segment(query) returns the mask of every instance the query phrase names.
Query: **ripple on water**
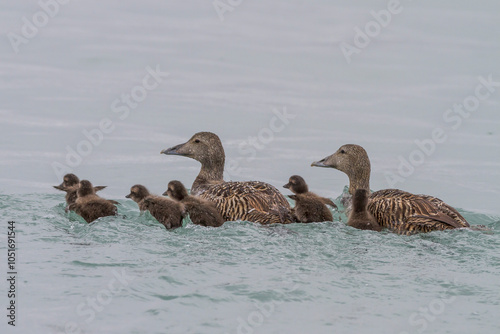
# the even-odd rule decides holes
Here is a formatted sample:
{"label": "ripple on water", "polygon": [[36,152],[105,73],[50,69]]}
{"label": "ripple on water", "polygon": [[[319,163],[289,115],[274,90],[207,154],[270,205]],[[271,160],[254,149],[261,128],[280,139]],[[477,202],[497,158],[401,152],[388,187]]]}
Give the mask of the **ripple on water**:
{"label": "ripple on water", "polygon": [[[70,311],[65,316],[74,315],[78,305],[108,289],[109,282],[120,275],[133,278],[123,286],[119,283],[110,308],[97,316],[105,318],[109,316],[146,317],[149,323],[172,321],[172,316],[180,320],[185,314],[208,315],[204,322],[212,323],[217,314],[226,314],[231,319],[244,318],[259,308],[254,305],[275,305],[275,317],[286,316],[286,310],[297,308],[304,312],[310,309],[339,315],[328,319],[343,321],[351,315],[353,324],[367,317],[380,317],[388,321],[398,321],[406,326],[409,316],[438,298],[457,298],[450,308],[463,318],[470,318],[465,303],[480,314],[475,319],[490,319],[485,310],[498,306],[499,294],[500,256],[499,217],[469,212],[463,213],[472,224],[482,224],[492,228],[491,232],[464,230],[445,231],[409,236],[400,236],[385,231],[380,233],[356,230],[339,221],[308,224],[292,224],[284,226],[263,226],[246,222],[227,222],[220,228],[208,228],[194,225],[187,220],[184,228],[168,231],[148,214],[140,215],[134,203],[123,202],[116,217],[105,217],[89,225],[73,213],[65,213],[62,196],[38,194],[26,196],[2,195],[5,211],[16,219],[20,233],[24,279],[37,288],[23,287],[30,296],[30,313],[45,308],[58,310],[61,303],[70,303]],[[382,308],[388,311],[375,313],[367,311]],[[64,291],[59,291],[58,286],[65,286]],[[443,313],[446,319],[454,319]]]}

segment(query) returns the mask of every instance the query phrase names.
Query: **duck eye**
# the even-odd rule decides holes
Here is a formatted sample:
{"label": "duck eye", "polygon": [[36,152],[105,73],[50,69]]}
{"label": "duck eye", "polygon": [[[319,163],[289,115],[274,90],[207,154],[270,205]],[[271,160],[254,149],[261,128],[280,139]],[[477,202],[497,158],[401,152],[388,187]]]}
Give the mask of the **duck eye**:
{"label": "duck eye", "polygon": [[195,139],[194,142],[196,143],[200,143],[200,140],[199,139]]}
{"label": "duck eye", "polygon": [[345,150],[342,149],[340,152],[341,154],[345,154],[346,153]]}

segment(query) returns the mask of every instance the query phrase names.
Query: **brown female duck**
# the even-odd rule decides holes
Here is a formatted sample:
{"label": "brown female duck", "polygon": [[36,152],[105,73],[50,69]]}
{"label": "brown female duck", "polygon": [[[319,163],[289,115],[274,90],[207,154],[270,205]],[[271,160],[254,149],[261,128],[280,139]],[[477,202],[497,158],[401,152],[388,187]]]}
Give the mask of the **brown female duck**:
{"label": "brown female duck", "polygon": [[77,192],[77,198],[74,203],[69,205],[67,209],[74,211],[89,223],[90,223],[99,218],[107,216],[112,216],[117,214],[117,208],[112,202],[96,195],[94,188],[89,180],[81,180]]}
{"label": "brown female duck", "polygon": [[224,220],[219,212],[213,203],[196,196],[192,196],[188,195],[187,191],[183,184],[179,181],[174,180],[169,182],[167,190],[162,195],[167,195],[171,198],[183,204],[185,208],[186,213],[188,213],[191,220],[194,224],[205,226],[218,227],[224,224]]}
{"label": "brown female duck", "polygon": [[335,208],[337,207],[330,199],[321,197],[309,191],[308,186],[303,178],[297,175],[294,175],[289,178],[289,182],[283,186],[283,187],[291,190],[295,195],[288,196],[294,200],[295,200],[294,214],[298,221],[305,223],[317,222],[332,221],[333,217],[331,211],[327,208],[326,204],[330,205]]}
{"label": "brown female duck", "polygon": [[[368,210],[375,218],[380,225],[397,233],[404,234],[469,227],[469,223],[459,214],[457,210],[435,197],[424,195],[417,195],[396,189],[386,189],[372,193],[369,197]],[[349,178],[349,194],[354,195],[357,189],[365,189],[369,194],[370,190],[369,184],[371,167],[367,152],[359,145],[348,144],[341,147],[333,154],[317,162],[312,163],[312,166],[334,168],[347,174]]]}
{"label": "brown female duck", "polygon": [[170,199],[155,195],[152,195],[145,186],[137,184],[131,187],[130,193],[124,197],[134,200],[138,205],[141,212],[149,211],[152,216],[165,226],[166,229],[172,229],[182,227],[182,222],[184,215],[184,208],[178,203]]}
{"label": "brown female duck", "polygon": [[282,223],[289,223],[293,222],[288,201],[273,185],[258,181],[236,182],[225,182],[223,178],[225,155],[222,144],[218,136],[209,132],[201,132],[195,134],[185,143],[163,150],[161,154],[185,156],[201,162],[201,170],[191,188],[191,193],[202,198],[214,203],[226,221],[246,220],[263,224]]}

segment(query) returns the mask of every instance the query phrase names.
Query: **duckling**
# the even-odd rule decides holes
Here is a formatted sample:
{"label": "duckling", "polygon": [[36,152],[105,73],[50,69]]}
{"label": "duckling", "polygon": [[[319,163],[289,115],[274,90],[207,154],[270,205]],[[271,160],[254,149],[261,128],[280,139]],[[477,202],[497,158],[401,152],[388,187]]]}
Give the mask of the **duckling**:
{"label": "duckling", "polygon": [[[63,178],[63,182],[57,186],[52,186],[56,189],[67,192],[65,198],[67,205],[66,210],[68,210],[68,206],[76,201],[77,197],[77,192],[79,185],[80,181],[78,177],[74,174],[66,174]],[[97,192],[107,187],[106,186],[94,186],[94,190]]]}
{"label": "duckling", "polygon": [[[469,223],[455,209],[436,197],[425,195],[417,195],[397,189],[385,189],[370,194],[368,205],[368,210],[382,227],[388,228],[396,233],[409,235],[414,233],[470,227]],[[354,195],[357,189],[364,189],[370,193],[369,183],[371,167],[369,158],[364,148],[358,145],[348,144],[342,146],[333,154],[317,162],[313,162],[311,166],[334,168],[347,174],[349,178],[349,195]]]}
{"label": "duckling", "polygon": [[369,193],[364,189],[357,189],[352,199],[352,204],[353,208],[349,216],[347,225],[351,226],[358,229],[367,230],[381,231],[381,227],[376,220],[367,209]]}
{"label": "duckling", "polygon": [[208,132],[199,132],[194,135],[185,143],[161,151],[162,154],[183,156],[191,158],[201,163],[201,169],[191,188],[191,194],[197,196],[214,203],[225,221],[244,220],[263,224],[282,223],[289,223],[293,222],[290,205],[283,195],[272,185],[257,181],[235,182],[227,182],[223,180],[225,157],[224,149],[220,140],[216,134]]}
{"label": "duckling", "polygon": [[291,191],[296,195],[290,195],[289,197],[295,200],[296,204],[294,210],[295,215],[298,221],[305,223],[329,221],[333,221],[333,217],[331,212],[326,206],[326,204],[332,205],[335,209],[337,206],[329,199],[321,197],[309,191],[308,186],[303,178],[298,175],[294,175],[289,178],[289,182],[282,187],[292,190]]}
{"label": "duckling", "polygon": [[79,187],[77,191],[77,198],[74,203],[69,205],[67,209],[74,211],[89,223],[101,217],[117,215],[117,208],[111,201],[104,199],[96,195],[94,188],[89,180],[83,180],[79,182]]}
{"label": "duckling", "polygon": [[183,184],[179,181],[175,180],[169,182],[167,190],[162,195],[167,196],[183,204],[187,213],[188,213],[191,220],[194,224],[205,226],[218,227],[224,224],[224,220],[214,204],[208,201],[198,197],[188,195],[187,191]]}
{"label": "duckling", "polygon": [[166,229],[174,229],[182,226],[182,222],[184,215],[184,209],[182,205],[172,200],[155,195],[152,195],[144,185],[137,184],[131,187],[130,193],[124,197],[134,200],[138,205],[141,212],[149,211],[152,216],[165,226]]}

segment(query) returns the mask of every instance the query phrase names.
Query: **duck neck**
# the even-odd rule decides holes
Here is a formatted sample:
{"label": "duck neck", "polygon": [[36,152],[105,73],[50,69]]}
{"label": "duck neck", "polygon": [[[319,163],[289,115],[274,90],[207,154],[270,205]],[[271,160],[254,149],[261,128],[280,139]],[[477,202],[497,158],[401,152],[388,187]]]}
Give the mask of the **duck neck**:
{"label": "duck neck", "polygon": [[369,194],[370,192],[370,187],[369,183],[370,179],[370,168],[368,165],[368,168],[364,168],[357,171],[349,175],[349,192],[352,196],[353,195],[357,189],[364,189],[368,191]]}
{"label": "duck neck", "polygon": [[196,178],[192,186],[191,191],[192,194],[199,194],[207,185],[220,183],[224,182],[223,178],[224,168],[224,161],[221,163],[202,163],[202,166],[200,172]]}

